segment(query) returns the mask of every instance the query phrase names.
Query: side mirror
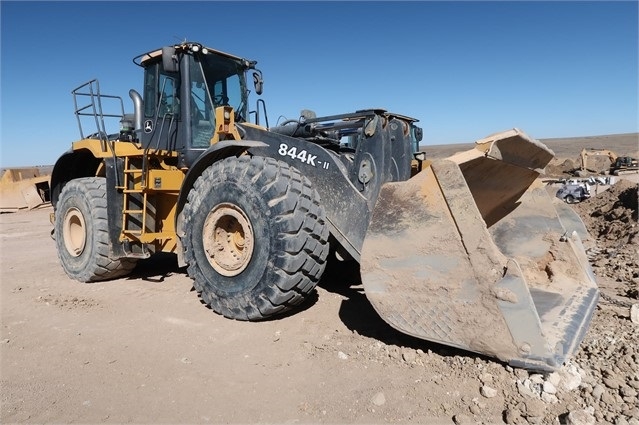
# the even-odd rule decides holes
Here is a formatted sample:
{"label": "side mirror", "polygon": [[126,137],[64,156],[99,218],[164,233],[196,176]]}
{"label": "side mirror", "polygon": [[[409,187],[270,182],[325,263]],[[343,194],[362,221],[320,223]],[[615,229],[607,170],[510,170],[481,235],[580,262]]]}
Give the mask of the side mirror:
{"label": "side mirror", "polygon": [[163,67],[166,72],[178,72],[178,63],[176,53],[175,55],[176,49],[170,46],[162,47],[162,59]]}
{"label": "side mirror", "polygon": [[426,153],[424,152],[417,152],[413,154],[414,158],[418,161],[425,161],[426,159]]}
{"label": "side mirror", "polygon": [[253,72],[253,79],[255,90],[257,95],[261,95],[263,91],[263,82],[262,75],[260,71],[255,71],[257,72]]}

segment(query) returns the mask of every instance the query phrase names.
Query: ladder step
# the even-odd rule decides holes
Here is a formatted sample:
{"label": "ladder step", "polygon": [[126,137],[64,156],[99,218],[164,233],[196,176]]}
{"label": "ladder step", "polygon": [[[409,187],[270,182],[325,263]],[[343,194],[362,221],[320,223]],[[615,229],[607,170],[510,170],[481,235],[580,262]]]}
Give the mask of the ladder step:
{"label": "ladder step", "polygon": [[134,236],[138,236],[139,241],[143,243],[149,243],[153,242],[157,240],[164,240],[173,238],[174,234],[167,232],[155,232],[123,231],[123,234],[128,234]]}
{"label": "ladder step", "polygon": [[144,213],[144,210],[124,210],[123,213],[126,214],[140,214]]}
{"label": "ladder step", "polygon": [[142,189],[127,189],[123,188],[123,193],[144,193],[144,190]]}

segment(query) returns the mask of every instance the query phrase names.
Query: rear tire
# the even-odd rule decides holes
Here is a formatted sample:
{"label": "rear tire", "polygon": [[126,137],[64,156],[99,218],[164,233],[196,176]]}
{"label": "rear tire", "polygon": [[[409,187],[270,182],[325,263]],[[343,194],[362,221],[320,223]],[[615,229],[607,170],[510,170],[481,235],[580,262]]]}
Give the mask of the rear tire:
{"label": "rear tire", "polygon": [[98,177],[73,179],[65,185],[61,193],[55,209],[55,237],[58,255],[63,268],[70,278],[83,282],[93,282],[117,278],[130,273],[136,264],[137,260],[126,258],[119,259],[110,257],[110,245],[108,231],[106,190],[106,179]]}
{"label": "rear tire", "polygon": [[194,286],[205,303],[218,313],[230,318],[241,320],[260,320],[285,312],[302,303],[315,287],[324,270],[329,249],[328,230],[318,194],[311,186],[309,180],[287,164],[271,158],[242,156],[225,159],[212,165],[198,178],[189,194],[183,213],[185,233],[182,242],[189,275],[194,279]]}

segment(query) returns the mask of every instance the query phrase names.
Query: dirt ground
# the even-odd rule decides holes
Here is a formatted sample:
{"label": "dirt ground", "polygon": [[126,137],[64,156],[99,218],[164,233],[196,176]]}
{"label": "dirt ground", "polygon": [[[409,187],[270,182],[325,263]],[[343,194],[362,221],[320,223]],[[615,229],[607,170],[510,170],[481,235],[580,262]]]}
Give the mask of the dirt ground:
{"label": "dirt ground", "polygon": [[[639,326],[637,314],[639,275],[637,208],[637,182],[624,179],[606,191],[575,207],[596,240],[587,248],[602,294],[591,325],[577,355],[557,373],[541,375],[510,367],[488,358],[407,337],[393,330],[376,315],[353,276],[339,272],[322,279],[314,297],[298,311],[276,320],[254,323],[226,320],[201,304],[189,278],[172,256],[154,258],[139,265],[130,277],[102,283],[82,284],[68,279],[59,265],[49,222],[50,206],[0,215],[0,294],[1,298],[0,371],[0,423],[225,423],[246,424],[341,423],[498,424],[504,423],[639,424]],[[575,157],[584,145],[574,145],[562,155]]]}

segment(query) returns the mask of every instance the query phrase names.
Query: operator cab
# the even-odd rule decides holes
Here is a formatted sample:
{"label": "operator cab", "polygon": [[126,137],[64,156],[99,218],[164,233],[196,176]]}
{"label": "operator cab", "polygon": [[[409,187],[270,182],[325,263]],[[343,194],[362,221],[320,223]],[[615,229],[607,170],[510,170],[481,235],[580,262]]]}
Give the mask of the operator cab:
{"label": "operator cab", "polygon": [[[134,58],[134,63],[144,68],[144,92],[142,97],[133,90],[131,94],[135,107],[135,125],[139,140],[145,149],[178,151],[178,167],[189,167],[210,145],[216,127],[215,108],[222,106],[232,107],[235,112],[235,120],[239,122],[246,120],[249,91],[246,84],[246,72],[251,69],[255,69],[256,62],[244,59],[208,48],[196,43],[189,42],[152,51]],[[261,74],[257,69],[254,78],[257,93],[261,95]]]}

